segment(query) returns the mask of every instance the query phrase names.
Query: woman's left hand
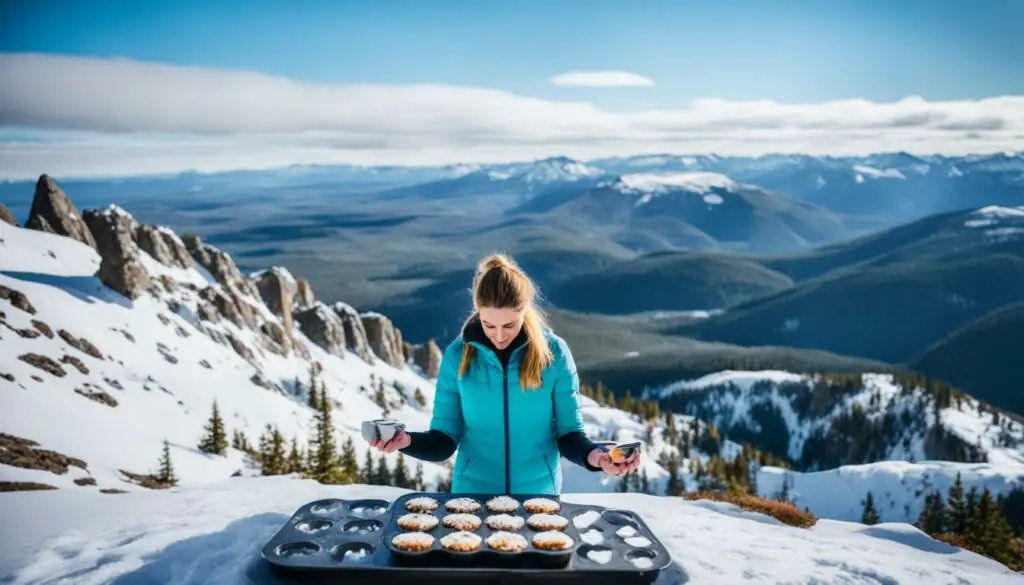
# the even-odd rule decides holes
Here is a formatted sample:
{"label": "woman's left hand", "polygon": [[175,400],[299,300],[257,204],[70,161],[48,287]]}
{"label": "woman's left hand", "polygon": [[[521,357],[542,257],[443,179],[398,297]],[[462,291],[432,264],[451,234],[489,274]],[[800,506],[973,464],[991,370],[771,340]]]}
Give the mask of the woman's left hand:
{"label": "woman's left hand", "polygon": [[588,455],[587,460],[592,466],[601,468],[606,473],[613,476],[620,476],[628,473],[634,470],[639,466],[640,460],[640,449],[635,450],[630,457],[621,462],[614,462],[607,450],[602,448],[596,448]]}

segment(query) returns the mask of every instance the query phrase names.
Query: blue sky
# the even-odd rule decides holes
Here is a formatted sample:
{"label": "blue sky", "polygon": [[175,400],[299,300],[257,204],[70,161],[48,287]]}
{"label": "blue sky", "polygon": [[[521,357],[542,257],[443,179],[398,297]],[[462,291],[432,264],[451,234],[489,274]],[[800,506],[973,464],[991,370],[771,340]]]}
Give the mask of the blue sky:
{"label": "blue sky", "polygon": [[411,83],[434,82],[495,87],[552,98],[585,97],[599,100],[614,92],[552,87],[547,78],[567,70],[625,69],[654,79],[653,88],[629,88],[615,100],[645,100],[668,106],[693,98],[768,99],[790,102],[859,97],[888,101],[910,95],[944,99],[1024,93],[1024,36],[1017,27],[1024,26],[1024,3],[1016,0],[784,1],[612,1],[584,0],[491,2],[408,0],[268,2],[175,0],[167,2],[130,1],[60,2],[32,0],[13,8],[15,18],[4,18],[0,50],[57,52],[96,56],[119,56],[181,64],[250,69],[311,81]]}
{"label": "blue sky", "polygon": [[[816,150],[837,143],[835,135],[815,135],[814,129],[854,126],[840,148],[944,151],[954,147],[999,149],[1023,135],[1019,101],[990,102],[1001,96],[1024,96],[1024,37],[1014,27],[1024,22],[1024,2],[1017,0],[869,0],[573,1],[374,0],[370,1],[63,1],[3,2],[0,47],[9,84],[0,94],[0,149],[25,136],[64,144],[61,160],[82,156],[67,149],[84,141],[151,147],[175,140],[217,137],[220,150],[254,135],[307,136],[287,145],[302,150],[301,160],[329,152],[334,156],[403,151],[405,159],[465,159],[487,150],[495,158],[590,151],[599,142],[611,149],[705,150],[762,144],[765,150]],[[625,71],[652,80],[650,85],[627,87],[559,86],[550,79],[565,72]],[[261,79],[232,78],[236,92],[197,70],[262,73]],[[94,67],[125,57],[144,65],[97,76]],[[349,84],[385,85],[369,105]],[[443,95],[409,88],[415,84],[443,84],[457,88]],[[423,111],[396,130],[389,116],[410,117],[409,110]],[[341,120],[340,103],[368,112]],[[91,78],[121,91],[104,94],[88,83]],[[295,91],[275,85],[274,77],[288,78],[300,87]],[[445,147],[428,158],[422,149],[427,142]],[[723,129],[748,129],[739,142]],[[289,116],[293,123],[268,124],[268,118]],[[835,100],[865,100],[868,104],[834,105]],[[361,137],[339,144],[330,134]],[[14,152],[21,159],[55,154]],[[196,119],[196,108],[212,111],[205,120]],[[216,108],[195,97],[215,95]],[[40,65],[32,52],[54,57]],[[708,97],[723,103],[694,107]],[[478,110],[460,117],[468,102]],[[169,73],[162,65],[187,66]]]}

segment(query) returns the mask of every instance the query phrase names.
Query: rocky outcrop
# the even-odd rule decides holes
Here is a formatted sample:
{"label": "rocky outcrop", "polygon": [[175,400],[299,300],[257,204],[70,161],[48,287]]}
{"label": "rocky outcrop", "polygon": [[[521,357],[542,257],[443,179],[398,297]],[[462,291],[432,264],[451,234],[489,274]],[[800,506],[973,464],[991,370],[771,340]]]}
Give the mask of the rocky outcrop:
{"label": "rocky outcrop", "polygon": [[199,296],[210,305],[204,307],[200,304],[200,317],[206,320],[215,321],[214,317],[208,313],[211,305],[216,313],[231,321],[239,328],[253,328],[256,324],[255,314],[253,308],[242,296],[234,286],[229,284],[224,286],[209,286],[200,291]]}
{"label": "rocky outcrop", "polygon": [[423,344],[412,346],[411,358],[414,364],[422,370],[427,377],[433,379],[437,377],[442,359],[442,352],[432,338]]}
{"label": "rocky outcrop", "polygon": [[0,202],[0,220],[14,226],[18,226],[13,215],[7,207]]}
{"label": "rocky outcrop", "polygon": [[369,344],[365,327],[359,313],[351,306],[342,302],[336,302],[332,307],[335,313],[342,320],[347,348],[365,361],[372,363],[375,358]]}
{"label": "rocky outcrop", "polygon": [[162,235],[157,230],[156,226],[143,224],[137,226],[134,233],[135,240],[139,247],[158,262],[167,266],[171,266],[176,264],[175,258]]}
{"label": "rocky outcrop", "polygon": [[74,205],[60,187],[56,181],[44,173],[37,181],[33,200],[26,227],[69,237],[95,248],[97,247],[93,235]]}
{"label": "rocky outcrop", "polygon": [[139,258],[139,250],[133,239],[136,223],[128,213],[115,205],[111,205],[103,210],[87,210],[84,214],[84,220],[94,239],[92,244],[99,251],[101,258],[99,277],[106,286],[133,300],[138,298],[146,291],[150,284],[150,277]]}
{"label": "rocky outcrop", "polygon": [[296,278],[297,290],[296,296],[294,300],[294,306],[297,308],[306,308],[313,307],[315,303],[315,296],[311,286],[306,279],[300,277]]}
{"label": "rocky outcrop", "polygon": [[199,237],[194,235],[187,235],[182,238],[183,243],[194,261],[207,270],[216,281],[221,284],[235,284],[242,292],[255,298],[259,298],[256,286],[242,275],[234,261],[228,254],[211,245],[203,243]]}
{"label": "rocky outcrop", "polygon": [[169,250],[172,260],[172,264],[185,269],[192,268],[194,264],[193,259],[182,240],[171,229],[161,226],[155,226],[155,230],[163,240],[165,247]]}
{"label": "rocky outcrop", "polygon": [[264,343],[265,347],[270,351],[279,355],[287,356],[291,349],[292,345],[290,337],[285,332],[282,326],[277,321],[267,320],[260,326],[260,330],[263,335]]}
{"label": "rocky outcrop", "polygon": [[311,307],[297,311],[293,314],[294,318],[302,332],[307,338],[330,354],[343,357],[348,347],[344,324],[341,318],[324,303],[316,303]]}
{"label": "rocky outcrop", "polygon": [[296,289],[295,280],[286,269],[279,267],[273,267],[259,274],[257,285],[260,296],[271,312],[282,318],[285,332],[290,335],[292,328],[292,311],[293,299]]}
{"label": "rocky outcrop", "polygon": [[396,368],[400,368],[405,364],[403,343],[400,332],[386,316],[373,312],[369,312],[361,315],[362,322],[366,332],[367,339],[371,349],[380,359]]}
{"label": "rocky outcrop", "polygon": [[0,285],[0,299],[7,299],[14,307],[33,315],[36,314],[36,310],[25,294],[17,290]]}

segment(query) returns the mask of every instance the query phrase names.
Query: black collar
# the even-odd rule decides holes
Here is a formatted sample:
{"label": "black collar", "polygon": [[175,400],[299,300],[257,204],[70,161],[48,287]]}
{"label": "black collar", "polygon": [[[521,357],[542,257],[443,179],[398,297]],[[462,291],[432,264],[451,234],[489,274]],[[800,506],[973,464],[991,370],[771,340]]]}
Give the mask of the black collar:
{"label": "black collar", "polygon": [[503,350],[498,350],[486,335],[479,318],[473,318],[464,327],[462,332],[463,340],[467,342],[476,342],[488,348],[500,356],[509,354],[527,342],[528,337],[524,326],[517,336],[507,348]]}

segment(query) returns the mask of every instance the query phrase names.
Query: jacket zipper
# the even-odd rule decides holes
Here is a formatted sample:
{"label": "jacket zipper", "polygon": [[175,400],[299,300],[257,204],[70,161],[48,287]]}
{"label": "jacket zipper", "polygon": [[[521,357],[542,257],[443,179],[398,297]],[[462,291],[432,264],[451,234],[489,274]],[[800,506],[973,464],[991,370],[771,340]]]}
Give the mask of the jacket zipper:
{"label": "jacket zipper", "polygon": [[503,367],[504,410],[504,427],[505,449],[505,494],[511,494],[510,481],[510,440],[509,417],[508,373],[508,367],[506,363]]}

